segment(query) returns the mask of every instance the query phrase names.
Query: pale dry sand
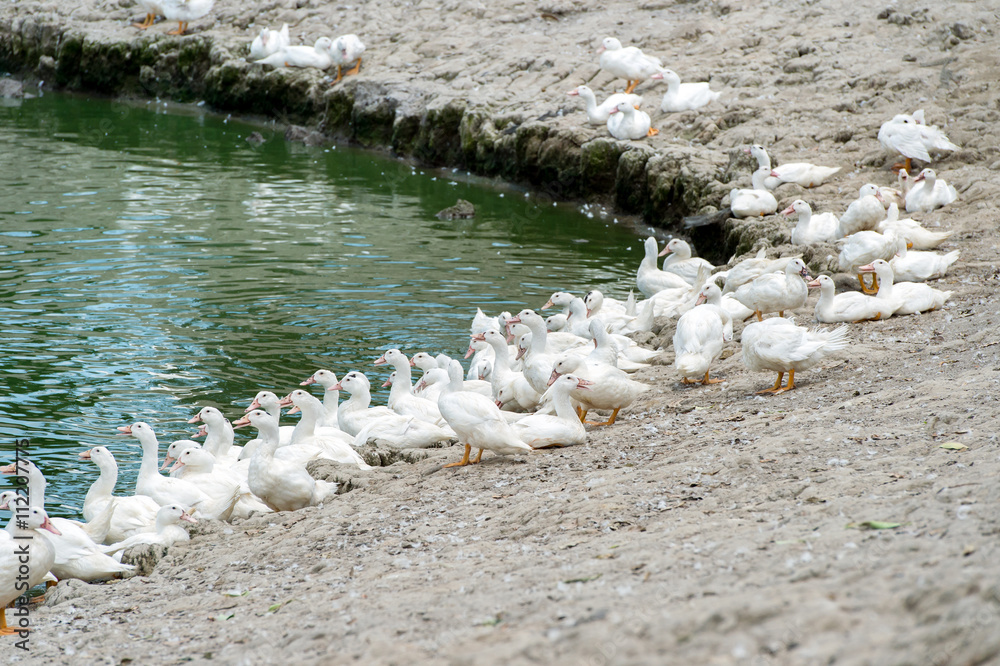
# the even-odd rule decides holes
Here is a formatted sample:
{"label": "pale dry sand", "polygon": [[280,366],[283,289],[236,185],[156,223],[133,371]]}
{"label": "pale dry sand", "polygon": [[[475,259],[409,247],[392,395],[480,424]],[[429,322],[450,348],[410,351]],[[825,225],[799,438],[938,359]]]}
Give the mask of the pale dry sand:
{"label": "pale dry sand", "polygon": [[[604,131],[587,127],[567,91],[582,81],[605,93],[622,84],[597,71],[595,50],[601,36],[614,35],[661,57],[686,80],[710,80],[724,97],[704,112],[652,117],[661,134],[644,145],[690,144],[718,165],[718,196],[749,181],[746,171],[729,170],[728,151],[757,141],[780,162],[805,160],[845,166],[834,182],[808,192],[786,185],[777,192],[781,207],[802,196],[818,210],[843,211],[863,182],[892,183],[891,157],[874,140],[879,125],[896,113],[922,108],[963,150],[932,165],[961,192],[956,205],[918,219],[957,232],[943,249],[961,248],[962,260],[939,286],[956,292],[943,311],[851,326],[852,345],[843,358],[799,375],[797,390],[775,397],[755,396],[774,376],[746,372],[735,341],[715,370],[725,384],[683,388],[669,364],[639,373],[654,388],[612,427],[597,429],[585,447],[440,470],[460,455],[457,447],[432,451],[426,460],[374,470],[365,485],[319,508],[200,528],[190,544],[174,546],[152,575],[105,585],[63,583],[35,613],[30,656],[0,642],[5,663],[294,663],[573,664],[983,664],[1000,662],[1000,585],[997,581],[1000,362],[997,209],[1000,105],[995,8],[984,3],[714,2],[440,2],[331,4],[301,0],[253,5],[220,1],[214,18],[192,24],[234,54],[264,25],[290,23],[299,43],[327,34],[357,32],[369,45],[361,75],[431,99],[463,97],[497,111],[539,116],[583,141]],[[47,16],[108,39],[127,37],[140,12],[111,2],[7,3],[0,14]],[[866,521],[899,522],[896,529],[870,531],[851,526]],[[644,83],[647,108],[657,108],[662,90]],[[673,325],[662,322],[656,344],[668,341]],[[966,444],[966,451],[943,450],[946,441]],[[812,299],[797,320],[812,322]]]}

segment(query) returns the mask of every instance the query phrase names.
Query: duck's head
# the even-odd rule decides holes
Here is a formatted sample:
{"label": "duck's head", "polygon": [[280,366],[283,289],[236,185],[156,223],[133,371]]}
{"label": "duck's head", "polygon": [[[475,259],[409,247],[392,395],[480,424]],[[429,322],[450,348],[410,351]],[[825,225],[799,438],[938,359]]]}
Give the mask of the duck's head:
{"label": "duck's head", "polygon": [[656,73],[649,78],[657,80],[664,80],[670,85],[676,85],[680,83],[680,78],[678,74],[672,70],[666,68],[662,68]]}
{"label": "duck's head", "polygon": [[812,211],[808,203],[800,199],[796,199],[789,207],[782,211],[782,214],[788,216],[794,214],[801,214]]}
{"label": "duck's head", "polygon": [[598,52],[599,54],[608,51],[620,50],[622,47],[621,42],[616,38],[611,37],[607,37],[602,40],[601,48],[599,46]]}
{"label": "duck's head", "polygon": [[[56,535],[61,535],[61,533],[51,522],[45,510],[40,507],[30,507],[28,514],[23,520],[26,525],[29,529],[44,529]],[[21,516],[19,515],[18,523],[21,524]]]}
{"label": "duck's head", "polygon": [[374,361],[374,365],[382,365],[391,362],[392,358],[403,355],[398,349],[390,349],[383,353],[384,354]]}

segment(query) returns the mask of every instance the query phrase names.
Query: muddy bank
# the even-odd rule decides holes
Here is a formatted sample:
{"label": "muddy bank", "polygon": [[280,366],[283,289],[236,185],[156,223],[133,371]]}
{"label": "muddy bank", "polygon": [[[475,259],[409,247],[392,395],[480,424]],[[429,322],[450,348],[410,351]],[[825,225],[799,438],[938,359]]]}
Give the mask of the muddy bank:
{"label": "muddy bank", "polygon": [[[777,162],[808,161],[844,167],[831,183],[810,191],[785,185],[776,192],[781,207],[803,197],[817,210],[842,212],[864,182],[890,185],[892,159],[874,140],[879,125],[896,113],[922,108],[962,149],[932,164],[960,192],[957,204],[917,219],[955,233],[942,250],[961,249],[962,259],[936,287],[954,292],[946,308],[932,313],[853,325],[849,353],[796,377],[798,389],[776,397],[757,396],[775,377],[747,372],[740,359],[739,328],[713,373],[726,381],[713,387],[682,387],[671,365],[669,320],[643,341],[666,349],[661,364],[638,373],[653,389],[612,427],[594,430],[587,446],[447,470],[438,467],[461,457],[454,447],[348,478],[353,488],[320,508],[201,527],[190,543],[174,546],[151,574],[103,586],[64,582],[34,615],[33,653],[25,657],[0,644],[4,657],[29,663],[271,663],[295,654],[300,662],[655,664],[986,664],[1000,659],[1000,591],[996,584],[1000,407],[997,197],[1000,192],[1000,95],[994,15],[978,4],[860,6],[846,2],[625,2],[609,7],[585,0],[541,3],[491,2],[337,5],[307,2],[253,6],[226,1],[187,38],[167,38],[162,23],[141,37],[126,24],[140,13],[116,3],[20,3],[0,7],[0,64],[59,85],[114,94],[156,94],[276,117],[426,161],[529,182],[562,197],[597,198],[668,225],[683,212],[719,207],[728,189],[750,182],[740,149],[752,141],[766,145]],[[686,80],[709,80],[724,96],[704,113],[652,114],[659,137],[622,144],[587,126],[568,90],[582,81],[603,92],[623,86],[597,71],[595,47],[609,33],[659,55]],[[316,72],[265,72],[240,60],[258,25],[288,21],[299,44],[329,33],[356,32],[369,44],[361,75],[333,88]],[[786,253],[790,222],[771,217],[749,222],[728,221],[720,235],[695,239],[702,254],[741,253],[765,242]],[[661,93],[646,83],[638,88],[655,110]],[[829,259],[821,247],[807,258],[815,270]],[[812,299],[795,317],[812,322]]]}

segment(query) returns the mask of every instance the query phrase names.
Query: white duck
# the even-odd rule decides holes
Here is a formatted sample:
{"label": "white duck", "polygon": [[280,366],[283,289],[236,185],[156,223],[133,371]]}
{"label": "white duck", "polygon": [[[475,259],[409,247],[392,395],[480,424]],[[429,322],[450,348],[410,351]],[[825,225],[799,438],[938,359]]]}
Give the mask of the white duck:
{"label": "white duck", "polygon": [[908,282],[893,282],[893,273],[890,264],[882,260],[876,260],[869,266],[864,268],[873,270],[877,273],[881,282],[889,282],[891,293],[886,296],[894,301],[894,315],[900,315],[915,314],[937,309],[943,306],[953,292],[938,290],[924,283]]}
{"label": "white duck", "polygon": [[751,147],[751,153],[757,159],[759,168],[767,168],[769,173],[764,185],[768,190],[772,190],[784,183],[793,183],[805,188],[810,188],[818,186],[826,182],[834,175],[840,171],[842,167],[827,167],[805,162],[788,162],[772,168],[770,157],[762,146],[756,144]]}
{"label": "white duck", "polygon": [[[475,339],[470,339],[470,343],[465,358],[471,358],[467,375],[467,379],[489,381],[492,372],[494,360],[492,348],[483,341]],[[546,324],[548,329],[548,319],[546,319]]]}
{"label": "white duck", "polygon": [[449,382],[438,399],[439,409],[449,425],[457,435],[460,444],[465,444],[464,456],[460,462],[445,465],[445,467],[462,466],[469,464],[472,446],[480,449],[472,463],[479,463],[483,450],[488,449],[499,455],[505,455],[532,451],[531,447],[519,438],[494,402],[490,398],[463,390],[462,368],[457,360],[452,360],[448,367]]}
{"label": "white duck", "polygon": [[[354,34],[345,34],[334,39],[330,47],[330,52],[332,63],[337,65],[337,76],[333,83],[338,83],[345,76],[359,73],[362,60],[362,56],[365,50],[365,46],[358,36]],[[353,67],[346,72],[342,72],[342,68],[354,62]]]}
{"label": "white duck", "polygon": [[[414,394],[436,401],[449,382],[447,369],[435,367],[423,373],[424,374],[414,387]],[[463,384],[464,390],[477,393],[486,397],[492,397],[492,390],[489,382],[484,380],[465,380]]]}
{"label": "white duck", "polygon": [[[438,368],[437,362],[433,356],[426,352],[419,352],[410,357],[410,363],[411,367],[416,367],[422,371],[422,376],[415,384],[413,389],[414,395],[422,395],[424,392],[424,387],[420,385],[421,381],[428,372]],[[436,401],[439,389],[435,390],[433,399]]]}
{"label": "white duck", "polygon": [[[820,296],[815,306],[814,313],[816,320],[821,323],[836,323],[851,322],[856,323],[867,320],[877,320],[890,317],[895,309],[895,305],[884,298],[880,299],[875,296],[871,296],[855,291],[850,291],[839,294],[835,294],[835,285],[833,279],[826,275],[821,275],[809,283],[809,288],[819,288]],[[884,285],[880,285],[880,289],[884,289]]]}
{"label": "white duck", "polygon": [[[98,543],[104,541],[107,536],[114,510],[114,506],[103,506],[90,521],[84,522],[58,517],[52,518],[53,523],[60,531],[65,532],[64,538],[73,538],[83,542],[90,541]],[[27,486],[28,496],[31,506],[38,506],[44,508],[47,483],[43,473],[33,462],[22,456],[18,461],[0,468],[0,474],[16,476],[23,480],[18,482]]]}
{"label": "white duck", "polygon": [[566,93],[571,96],[579,96],[585,103],[588,122],[595,125],[606,124],[610,118],[612,109],[616,108],[618,104],[624,102],[636,107],[640,106],[642,99],[641,95],[617,93],[611,95],[602,103],[598,106],[595,94],[592,89],[585,85],[581,85]]}
{"label": "white duck", "polygon": [[837,234],[839,238],[847,237],[860,231],[873,230],[877,228],[878,223],[885,219],[885,209],[882,201],[878,186],[869,182],[859,189],[859,197],[849,205],[845,213],[841,216]]}
{"label": "white duck", "polygon": [[60,532],[51,521],[42,507],[31,507],[24,511],[16,513],[19,519],[13,521],[11,538],[0,538],[0,635],[10,635],[19,633],[21,627],[7,625],[5,614],[6,607],[31,588],[41,583],[55,563],[55,549],[48,536],[41,532],[46,531],[55,536],[61,536]]}
{"label": "white duck", "polygon": [[664,68],[649,78],[666,81],[668,91],[664,94],[660,107],[662,112],[674,113],[698,109],[718,99],[721,93],[712,91],[708,82],[682,83],[679,76],[674,71]]}
{"label": "white duck", "polygon": [[658,256],[667,256],[662,266],[662,270],[680,275],[690,286],[695,284],[701,270],[707,270],[709,275],[715,269],[714,265],[702,258],[692,256],[692,250],[689,243],[679,238],[672,238]]}
{"label": "white duck", "polygon": [[429,423],[437,425],[443,425],[443,419],[437,406],[436,402],[413,394],[412,387],[411,365],[409,360],[399,349],[390,349],[374,362],[375,366],[389,364],[394,368],[396,376],[392,381],[388,403],[388,407],[398,414],[404,416],[412,416]]}
{"label": "white duck", "polygon": [[158,509],[154,523],[146,530],[102,548],[106,554],[111,555],[139,545],[155,545],[169,548],[176,543],[190,540],[190,536],[185,528],[181,526],[181,522],[187,522],[191,524],[197,524],[197,520],[180,505],[167,505]]}
{"label": "white duck", "polygon": [[371,407],[370,382],[363,373],[352,371],[341,378],[340,382],[327,390],[345,390],[350,394],[349,398],[341,404],[338,413],[338,422],[341,430],[352,436],[357,435],[368,420],[376,418],[389,418],[397,415],[390,408],[383,406]]}
{"label": "white duck", "polygon": [[[339,429],[338,415],[339,401],[339,392],[330,388],[340,381],[334,372],[326,369],[320,369],[308,378],[300,382],[300,386],[306,386],[314,384],[318,384],[324,388],[323,403],[325,410],[324,416],[318,426]],[[278,416],[267,409],[274,416]]]}
{"label": "white duck", "polygon": [[[745,365],[752,372],[771,371],[779,374],[773,387],[757,392],[778,394],[795,388],[794,379],[795,373],[814,367],[848,346],[848,328],[845,324],[832,331],[820,330],[811,331],[795,324],[793,320],[775,317],[747,325],[743,330],[741,336],[742,357]],[[789,375],[787,386],[781,386],[782,379],[786,371]]]}
{"label": "white duck", "polygon": [[909,174],[905,169],[900,169],[897,176],[898,187],[879,186],[878,190],[883,203],[888,209],[889,205],[895,203],[897,207],[905,207],[905,196],[911,185]]}
{"label": "white duck", "polygon": [[612,136],[619,140],[638,140],[650,136],[658,135],[659,131],[651,127],[651,120],[648,114],[636,108],[629,102],[623,100],[610,110],[610,115],[607,121],[607,129]]}
{"label": "white duck", "polygon": [[278,455],[284,453],[283,449],[295,447],[315,449],[317,456],[343,464],[356,465],[362,469],[370,468],[352,446],[354,438],[339,429],[317,428],[317,424],[324,413],[324,406],[320,400],[303,389],[297,389],[281,400],[281,406],[294,406],[288,413],[301,411],[302,415],[294,430],[287,446],[279,448]]}
{"label": "white duck", "polygon": [[249,60],[260,60],[275,53],[281,49],[290,45],[289,31],[287,22],[282,27],[280,31],[272,30],[266,27],[262,27],[258,36],[253,39],[250,47]]}
{"label": "white duck", "polygon": [[923,111],[919,110],[913,114],[898,114],[881,126],[878,135],[879,142],[887,149],[904,156],[906,162],[897,166],[910,172],[912,159],[918,159],[925,162],[931,162],[930,151],[954,151],[960,147],[949,141],[942,131],[935,126],[925,125]]}
{"label": "white duck", "polygon": [[587,356],[588,360],[612,365],[630,373],[649,366],[648,361],[660,353],[648,349],[649,357],[644,361],[633,361],[626,355],[622,353],[622,345],[618,342],[623,339],[634,344],[629,338],[610,334],[602,320],[598,318],[590,318],[588,335],[594,340],[594,348]]}
{"label": "white duck", "polygon": [[505,390],[510,399],[504,404],[515,403],[509,407],[520,411],[530,411],[537,407],[541,399],[542,393],[536,390],[527,380],[522,372],[515,371],[511,368],[509,353],[505,336],[497,330],[491,330],[481,334],[485,342],[495,350],[495,358],[493,370],[490,379],[493,400],[500,401],[500,391]]}
{"label": "white duck", "polygon": [[236,422],[237,426],[248,423],[257,428],[261,443],[254,451],[250,461],[248,480],[250,491],[274,511],[290,511],[321,503],[336,492],[337,484],[314,479],[302,465],[276,458],[274,454],[279,445],[277,420],[263,410],[255,409]]}
{"label": "white duck", "polygon": [[142,421],[128,426],[118,426],[119,431],[137,438],[142,446],[142,459],[136,483],[136,494],[149,496],[160,505],[177,504],[195,509],[199,514],[209,519],[229,520],[240,496],[238,487],[229,497],[215,498],[205,493],[194,483],[180,479],[162,476],[158,471],[158,441],[152,427]]}
{"label": "white duck", "polygon": [[[442,426],[409,415],[394,414],[393,416],[368,420],[353,440],[353,446],[356,450],[373,439],[396,448],[426,448],[442,444],[454,438],[455,434],[442,419]],[[396,382],[398,372],[394,370],[382,387],[392,387]]]}
{"label": "white duck", "polygon": [[250,493],[247,474],[241,474],[231,467],[217,466],[215,456],[201,448],[189,448],[180,453],[171,470],[180,479],[195,483],[207,495],[214,498],[229,498],[234,492],[240,495],[232,514],[235,518],[248,518],[252,512],[268,513],[270,510]]}
{"label": "white duck", "polygon": [[195,437],[204,434],[205,438],[203,448],[212,455],[219,464],[227,465],[237,461],[243,448],[234,446],[234,431],[232,425],[216,407],[206,406],[187,422],[191,424],[201,422],[205,425]]}
{"label": "white duck", "polygon": [[[201,444],[194,440],[186,439],[181,439],[170,443],[165,454],[164,460],[159,469],[160,471],[169,470],[179,457],[181,453],[189,448],[202,448]],[[170,471],[169,475],[173,477],[178,475]]]}
{"label": "white duck", "polygon": [[553,407],[555,414],[530,414],[513,424],[514,431],[520,439],[535,449],[557,446],[571,446],[585,443],[587,439],[586,430],[572,404],[570,392],[575,390],[584,391],[588,390],[592,383],[568,373],[559,377],[552,382],[545,394],[545,401]]}
{"label": "white duck", "polygon": [[446,428],[409,416],[402,416],[387,407],[371,407],[370,384],[366,376],[359,372],[350,372],[342,378],[338,388],[350,393],[350,398],[341,405],[340,414],[342,429],[356,429],[357,435],[369,424],[377,420],[385,428],[385,432],[379,435],[382,439],[393,440],[387,433],[391,430],[401,428],[404,423],[405,437],[393,442],[399,448],[423,448],[439,442],[445,442],[454,437],[455,433]]}
{"label": "white duck", "polygon": [[821,242],[831,242],[838,238],[839,220],[833,213],[829,212],[814,214],[808,203],[798,198],[786,209],[781,213],[787,216],[797,214],[797,222],[791,233],[791,242],[795,245],[808,245]]}
{"label": "white duck", "polygon": [[808,275],[808,269],[802,259],[794,258],[786,266],[784,272],[765,274],[738,288],[735,293],[736,299],[745,306],[754,311],[759,322],[765,313],[778,312],[780,317],[784,317],[784,311],[797,309],[804,305],[808,295],[808,289],[804,280]]}
{"label": "white duck", "polygon": [[[876,259],[890,260],[896,254],[899,241],[899,237],[895,229],[890,229],[884,235],[874,231],[861,231],[853,234],[837,243],[840,248],[838,259],[840,270],[853,273],[858,272],[859,267],[871,263]],[[868,285],[859,274],[859,280],[863,292],[867,294],[875,294],[878,288],[877,277],[873,285]]]}
{"label": "white duck", "polygon": [[900,282],[924,282],[928,280],[943,277],[951,265],[955,263],[960,257],[960,250],[954,250],[945,254],[926,251],[911,251],[907,250],[905,241],[900,240],[897,245],[896,255],[889,259],[889,263],[893,271],[894,279]]}
{"label": "white duck", "polygon": [[[553,364],[549,382],[569,373],[594,383],[584,389],[574,389],[571,393],[572,398],[580,404],[582,410],[580,420],[591,425],[604,426],[614,424],[620,410],[627,407],[649,388],[646,384],[633,380],[623,371],[610,365],[593,363],[579,356],[571,354],[562,354]],[[607,421],[602,423],[589,422],[585,421],[588,411],[597,409],[613,411]]]}
{"label": "white duck", "polygon": [[765,188],[764,182],[771,172],[767,169],[758,168],[751,176],[752,187],[748,189],[744,188],[735,188],[730,191],[730,208],[733,216],[738,218],[757,217],[773,214],[777,211],[777,201],[773,194]]}
{"label": "white duck", "polygon": [[132,24],[133,26],[142,30],[149,28],[154,24],[157,15],[164,15],[163,6],[161,0],[139,0],[137,4],[140,9],[145,12],[145,17],[144,22]]}
{"label": "white duck", "polygon": [[[587,317],[591,317],[599,315],[606,319],[610,315],[619,315],[634,316],[636,313],[636,306],[634,292],[630,291],[628,300],[622,301],[607,297],[599,290],[594,289],[587,292],[584,297],[584,301],[587,308]],[[654,238],[654,250],[656,249]],[[654,258],[654,267],[656,262]]]}
{"label": "white duck", "polygon": [[[63,518],[54,518],[50,520],[60,533],[50,538],[55,552],[55,560],[49,569],[58,580],[73,578],[86,581],[104,580],[131,571],[133,566],[123,565],[101,552],[99,544],[107,534],[111,514],[106,510],[101,514],[107,516],[100,539],[94,539],[82,528],[78,522]],[[31,462],[21,458],[16,465],[23,475],[26,471],[28,491],[28,501],[32,507],[44,508],[46,482],[40,470]],[[20,516],[19,511],[7,526],[8,531],[14,532]],[[2,473],[9,473],[5,467]]]}
{"label": "white duck", "polygon": [[644,256],[638,268],[636,278],[636,285],[639,291],[648,298],[665,289],[676,289],[681,288],[686,289],[690,286],[680,275],[662,270],[658,267],[658,244],[656,239],[650,235],[644,242]]}
{"label": "white duck", "polygon": [[880,222],[876,230],[883,234],[889,229],[895,229],[898,234],[903,237],[914,250],[930,250],[938,246],[952,235],[953,231],[936,232],[927,229],[911,218],[899,219],[899,210],[897,205],[894,201],[887,209],[885,221]]}
{"label": "white duck", "polygon": [[[281,400],[274,392],[265,390],[257,393],[251,403],[244,409],[244,414],[255,409],[262,409],[270,414],[274,418],[276,422],[280,421],[281,405]],[[279,435],[281,443],[289,443],[296,426],[279,426]],[[244,445],[244,449],[241,453],[241,459],[249,459],[255,446],[256,440],[252,440]],[[327,391],[330,390],[328,386]]]}
{"label": "white duck", "polygon": [[754,257],[742,260],[730,269],[716,273],[712,277],[713,281],[724,279],[722,290],[724,295],[734,292],[741,286],[764,274],[769,273],[784,271],[788,263],[797,258],[802,258],[798,255],[769,259],[766,254],[767,248],[761,248]]}
{"label": "white duck", "polygon": [[600,68],[619,78],[625,78],[627,86],[624,93],[631,94],[640,82],[652,77],[662,69],[662,64],[659,58],[646,55],[636,47],[623,47],[617,38],[607,37],[602,41],[602,45],[598,51],[600,55],[599,64]]}
{"label": "white duck", "polygon": [[675,355],[675,366],[685,384],[699,383],[703,385],[722,382],[718,379],[710,379],[709,373],[711,364],[720,357],[725,342],[732,340],[733,336],[732,318],[721,305],[722,296],[721,291],[715,283],[708,283],[702,287],[696,306],[682,315],[678,320],[673,339]]}
{"label": "white duck", "polygon": [[955,188],[942,179],[937,178],[935,172],[929,168],[925,168],[915,177],[913,185],[906,194],[906,212],[928,212],[951,203],[957,199],[957,192]]}
{"label": "white duck", "polygon": [[140,495],[114,497],[112,493],[117,483],[118,473],[117,463],[113,455],[106,447],[98,446],[78,454],[80,459],[89,460],[99,467],[100,477],[92,484],[85,497],[82,510],[85,518],[89,521],[106,509],[109,505],[113,506],[113,512],[106,537],[103,541],[112,543],[120,541],[154,524],[157,512],[160,507],[152,498]]}
{"label": "white duck", "polygon": [[544,318],[533,310],[529,309],[523,309],[516,315],[508,320],[508,327],[521,323],[529,328],[532,332],[535,349],[543,350],[547,353],[558,353],[583,346],[588,342],[585,338],[575,334],[561,331],[550,333],[546,330]]}
{"label": "white duck", "polygon": [[271,66],[277,68],[287,68],[291,67],[304,68],[315,68],[324,70],[330,67],[333,63],[330,51],[333,42],[327,37],[320,37],[312,47],[298,45],[285,47],[274,53],[256,62],[260,64]]}
{"label": "white duck", "polygon": [[174,35],[182,35],[186,32],[189,22],[206,16],[212,9],[214,5],[214,0],[160,0],[164,17],[169,21],[178,21],[178,28],[167,33]]}

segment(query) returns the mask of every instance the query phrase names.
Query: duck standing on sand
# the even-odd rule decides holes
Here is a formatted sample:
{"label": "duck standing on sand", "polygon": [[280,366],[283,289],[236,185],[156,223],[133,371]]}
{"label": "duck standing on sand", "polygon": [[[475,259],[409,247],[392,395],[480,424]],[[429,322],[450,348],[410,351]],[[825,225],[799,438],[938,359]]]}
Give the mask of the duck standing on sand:
{"label": "duck standing on sand", "polygon": [[912,158],[926,162],[931,162],[930,151],[951,151],[958,150],[959,146],[951,142],[937,126],[925,125],[923,110],[919,110],[913,114],[898,114],[881,126],[877,138],[884,147],[903,156],[905,160],[905,164],[895,164],[893,168],[910,171]]}
{"label": "duck standing on sand", "polygon": [[140,23],[134,23],[133,26],[141,30],[144,30],[152,26],[155,21],[157,15],[163,15],[164,12],[161,0],[139,0],[137,4],[139,8],[145,11],[146,15],[144,20]]}
{"label": "duck standing on sand", "polygon": [[174,35],[182,35],[186,32],[189,22],[206,16],[213,8],[214,0],[161,0],[163,12],[166,19],[171,21],[175,20],[179,23],[178,28],[167,33]]}
{"label": "duck standing on sand", "polygon": [[[355,34],[348,34],[337,37],[329,48],[332,63],[337,65],[337,76],[331,85],[338,83],[345,76],[357,74],[360,69],[363,54],[365,50],[365,46]],[[355,63],[353,67],[347,71],[342,73],[342,67],[351,63]]]}
{"label": "duck standing on sand", "polygon": [[623,47],[617,38],[607,37],[602,41],[602,45],[598,51],[600,58],[599,62],[600,68],[619,78],[626,79],[627,86],[624,93],[632,93],[637,85],[642,81],[650,78],[660,71],[662,64],[658,58],[646,55],[636,47]]}
{"label": "duck standing on sand", "polygon": [[[743,329],[741,339],[743,362],[750,371],[771,371],[779,373],[774,387],[756,392],[777,394],[795,389],[794,378],[795,372],[812,368],[846,347],[849,342],[847,336],[848,326],[844,325],[832,331],[818,330],[811,331],[789,319],[774,317],[763,321],[751,323]],[[785,372],[789,375],[786,387],[781,385]]]}

